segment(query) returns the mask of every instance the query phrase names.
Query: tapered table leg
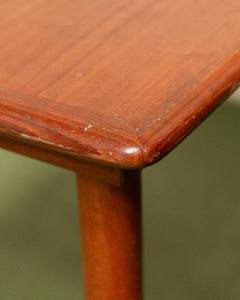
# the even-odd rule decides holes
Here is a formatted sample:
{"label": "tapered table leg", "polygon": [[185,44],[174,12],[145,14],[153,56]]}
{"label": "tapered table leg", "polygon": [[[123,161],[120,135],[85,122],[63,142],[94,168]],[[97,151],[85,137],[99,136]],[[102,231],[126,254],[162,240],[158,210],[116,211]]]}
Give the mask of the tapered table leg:
{"label": "tapered table leg", "polygon": [[140,171],[136,171],[131,174],[131,179],[122,187],[115,186],[110,184],[87,178],[77,175],[79,200],[81,232],[82,242],[83,262],[86,300],[138,300],[142,299],[141,283],[141,196]]}

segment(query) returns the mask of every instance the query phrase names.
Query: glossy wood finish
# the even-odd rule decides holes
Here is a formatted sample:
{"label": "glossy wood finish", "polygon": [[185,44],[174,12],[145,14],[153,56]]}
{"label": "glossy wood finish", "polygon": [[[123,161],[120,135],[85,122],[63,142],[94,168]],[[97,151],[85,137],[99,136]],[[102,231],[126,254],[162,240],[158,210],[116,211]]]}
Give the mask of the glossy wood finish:
{"label": "glossy wood finish", "polygon": [[110,300],[114,299],[123,300],[138,300],[142,299],[141,294],[141,211],[141,199],[140,171],[129,171],[128,178],[128,182],[122,187],[118,187],[83,177],[78,174],[79,207],[81,226],[83,257],[85,284],[86,300]]}
{"label": "glossy wood finish", "polygon": [[189,0],[178,1],[174,0],[155,1],[143,0],[91,0],[87,1],[71,0],[38,0],[34,1],[20,0],[0,1],[0,90],[0,132],[22,140],[34,142],[40,146],[44,145],[54,151],[73,156],[90,159],[122,168],[140,168],[157,161],[170,151],[231,93],[239,85],[240,71],[240,0],[203,0],[199,1]]}
{"label": "glossy wood finish", "polygon": [[98,164],[95,164],[85,160],[83,160],[44,148],[37,146],[32,143],[28,143],[2,135],[0,138],[0,148],[2,148],[36,159],[76,172],[85,176],[88,177],[118,186],[123,186],[124,183],[128,181],[129,173],[124,170],[109,167]]}
{"label": "glossy wood finish", "polygon": [[86,300],[142,300],[141,283],[141,213],[140,171],[129,173],[129,182],[123,187],[118,187],[82,177],[78,174],[79,207],[81,226],[83,257]]}

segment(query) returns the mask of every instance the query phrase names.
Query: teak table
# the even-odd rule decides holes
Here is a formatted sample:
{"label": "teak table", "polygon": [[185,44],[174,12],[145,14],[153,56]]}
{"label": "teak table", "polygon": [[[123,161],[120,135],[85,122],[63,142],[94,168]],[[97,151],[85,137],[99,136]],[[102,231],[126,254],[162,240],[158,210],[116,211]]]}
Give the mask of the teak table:
{"label": "teak table", "polygon": [[231,94],[240,82],[240,0],[199,0],[161,0],[124,0],[120,1],[112,0],[34,0],[1,0],[0,8],[0,147],[75,171],[77,175],[83,252],[86,300],[142,300],[141,283],[141,186],[140,177],[141,169],[160,160],[191,132],[200,122]]}

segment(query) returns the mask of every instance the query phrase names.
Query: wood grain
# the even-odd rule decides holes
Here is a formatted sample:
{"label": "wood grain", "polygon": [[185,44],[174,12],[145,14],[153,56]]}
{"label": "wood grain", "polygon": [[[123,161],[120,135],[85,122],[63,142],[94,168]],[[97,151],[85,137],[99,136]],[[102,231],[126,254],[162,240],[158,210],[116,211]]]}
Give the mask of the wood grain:
{"label": "wood grain", "polygon": [[141,168],[157,161],[169,152],[234,91],[240,81],[240,0],[211,1],[177,0],[152,1],[146,0],[121,1],[109,0],[70,1],[66,0],[39,0],[32,2],[25,0],[1,0],[0,5],[0,132],[25,141],[29,141],[67,155],[89,159],[120,168]]}
{"label": "wood grain", "polygon": [[81,231],[83,262],[86,300],[110,300],[114,299],[123,300],[142,300],[141,273],[141,204],[140,171],[136,170],[134,174],[131,172],[131,180],[123,187],[118,187],[83,177],[78,174],[79,207]]}
{"label": "wood grain", "polygon": [[13,152],[20,154],[51,164],[76,172],[88,178],[93,178],[97,181],[101,181],[110,184],[118,186],[122,186],[132,178],[129,179],[130,170],[127,172],[118,168],[109,167],[99,164],[94,163],[71,156],[42,147],[40,147],[34,143],[22,142],[21,140],[12,138],[2,135],[0,138],[0,147]]}

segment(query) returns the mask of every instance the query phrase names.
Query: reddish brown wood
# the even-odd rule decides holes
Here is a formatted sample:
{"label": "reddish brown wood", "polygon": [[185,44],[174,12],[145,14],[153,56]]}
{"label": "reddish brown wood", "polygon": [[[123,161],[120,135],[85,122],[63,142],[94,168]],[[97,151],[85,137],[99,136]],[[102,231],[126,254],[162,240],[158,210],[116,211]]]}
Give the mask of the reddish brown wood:
{"label": "reddish brown wood", "polygon": [[133,172],[129,171],[131,177],[126,185],[122,188],[85,178],[78,175],[78,186],[83,255],[85,286],[86,299],[89,300],[141,300],[141,230],[140,171]]}
{"label": "reddish brown wood", "polygon": [[82,1],[74,0],[38,0],[34,1],[20,0],[9,0],[0,2],[0,132],[45,146],[55,151],[125,168],[140,168],[159,160],[186,136],[238,86],[240,75],[240,0],[206,1],[185,0],[181,1],[171,0],[156,1],[142,0],[135,1],[97,0]]}
{"label": "reddish brown wood", "polygon": [[116,168],[112,168],[98,164],[97,164],[61,153],[44,148],[40,147],[37,145],[26,142],[22,142],[21,140],[15,139],[2,135],[0,137],[0,148],[2,148],[33,158],[61,167],[83,174],[88,177],[94,178],[95,180],[99,180],[118,186],[122,186],[126,180],[128,180],[124,170]]}

